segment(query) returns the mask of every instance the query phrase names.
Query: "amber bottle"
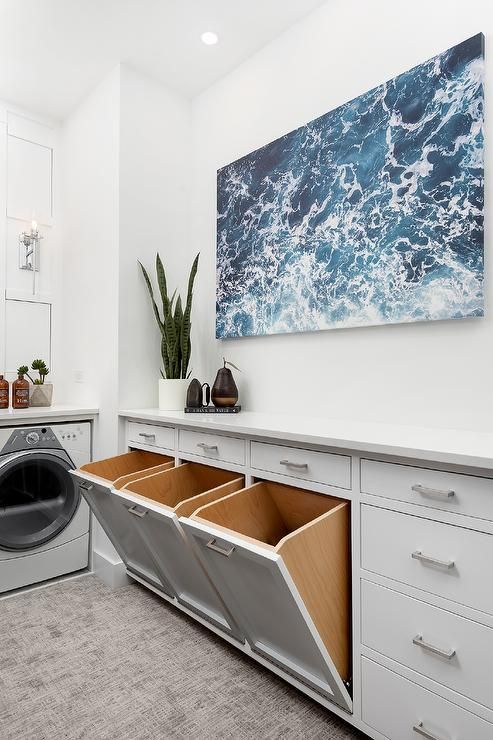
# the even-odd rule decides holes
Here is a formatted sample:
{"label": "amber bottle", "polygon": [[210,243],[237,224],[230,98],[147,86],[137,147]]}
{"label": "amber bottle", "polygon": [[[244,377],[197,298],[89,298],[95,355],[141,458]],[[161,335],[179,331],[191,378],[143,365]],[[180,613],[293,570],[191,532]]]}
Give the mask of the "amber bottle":
{"label": "amber bottle", "polygon": [[4,375],[0,375],[0,409],[9,409],[9,397],[10,395],[9,390],[10,386],[8,381],[4,379]]}
{"label": "amber bottle", "polygon": [[16,409],[29,408],[29,382],[24,379],[24,375],[19,374],[17,379],[12,383],[12,407]]}

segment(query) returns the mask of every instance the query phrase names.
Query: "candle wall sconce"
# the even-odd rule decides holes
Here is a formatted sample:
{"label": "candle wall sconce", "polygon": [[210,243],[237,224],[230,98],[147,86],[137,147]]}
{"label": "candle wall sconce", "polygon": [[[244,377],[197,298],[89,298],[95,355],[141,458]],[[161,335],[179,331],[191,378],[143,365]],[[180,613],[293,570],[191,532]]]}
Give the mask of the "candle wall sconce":
{"label": "candle wall sconce", "polygon": [[36,221],[32,221],[30,232],[22,232],[19,236],[19,269],[37,272],[40,268],[39,245],[40,241],[43,237],[39,233],[38,227]]}

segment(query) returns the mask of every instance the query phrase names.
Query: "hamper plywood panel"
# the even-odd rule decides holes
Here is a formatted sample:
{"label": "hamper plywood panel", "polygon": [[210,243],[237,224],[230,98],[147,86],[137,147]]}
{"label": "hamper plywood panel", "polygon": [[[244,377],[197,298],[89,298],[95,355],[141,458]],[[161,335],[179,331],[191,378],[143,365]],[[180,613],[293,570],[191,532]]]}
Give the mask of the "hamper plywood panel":
{"label": "hamper plywood panel", "polygon": [[183,527],[199,549],[213,580],[227,605],[255,651],[342,707],[351,710],[352,702],[345,683],[350,677],[350,507],[348,502],[275,483],[260,482],[203,507],[182,521]]}
{"label": "hamper plywood panel", "polygon": [[185,537],[179,518],[191,514],[199,507],[242,488],[244,484],[243,477],[227,471],[195,463],[187,463],[168,471],[150,475],[129,483],[120,490],[115,492],[115,496],[124,508],[132,507],[139,516],[138,527],[141,535],[166,578],[171,583],[179,601],[214,625],[239,639],[244,640],[236,624],[203,567],[202,562],[192,543]]}

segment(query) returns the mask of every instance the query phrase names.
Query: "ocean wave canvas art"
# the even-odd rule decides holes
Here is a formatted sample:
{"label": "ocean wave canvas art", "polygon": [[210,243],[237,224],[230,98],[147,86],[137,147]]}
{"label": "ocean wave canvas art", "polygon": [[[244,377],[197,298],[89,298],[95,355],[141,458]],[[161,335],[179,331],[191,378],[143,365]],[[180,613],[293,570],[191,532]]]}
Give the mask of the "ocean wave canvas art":
{"label": "ocean wave canvas art", "polygon": [[216,335],[223,338],[404,322],[483,316],[483,37],[480,33],[269,144],[220,169],[217,176],[217,294]]}

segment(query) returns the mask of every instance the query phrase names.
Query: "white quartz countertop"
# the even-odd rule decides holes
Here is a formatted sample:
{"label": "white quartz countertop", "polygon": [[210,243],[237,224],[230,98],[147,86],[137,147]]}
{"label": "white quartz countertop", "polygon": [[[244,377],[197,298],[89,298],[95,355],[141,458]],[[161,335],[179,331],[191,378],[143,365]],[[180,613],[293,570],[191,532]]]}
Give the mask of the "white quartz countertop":
{"label": "white quartz countertop", "polygon": [[46,421],[62,421],[72,419],[85,419],[95,417],[98,413],[98,408],[57,404],[50,407],[32,407],[25,409],[10,409],[0,410],[0,426],[11,426],[26,423],[43,423]]}
{"label": "white quartz countertop", "polygon": [[182,412],[167,412],[154,408],[121,410],[120,417],[137,420],[241,434],[258,437],[331,447],[362,452],[382,454],[493,470],[493,433],[397,425],[347,420],[242,411],[237,414],[186,414]]}

